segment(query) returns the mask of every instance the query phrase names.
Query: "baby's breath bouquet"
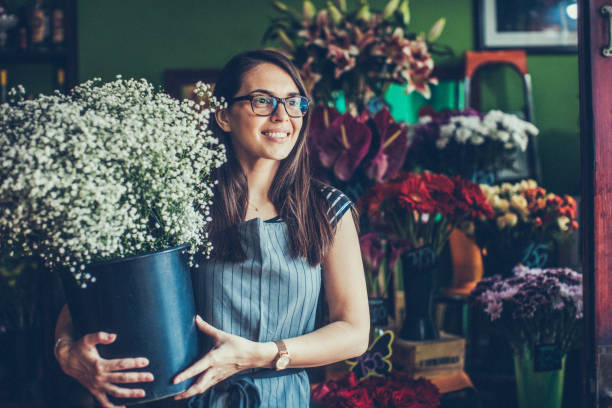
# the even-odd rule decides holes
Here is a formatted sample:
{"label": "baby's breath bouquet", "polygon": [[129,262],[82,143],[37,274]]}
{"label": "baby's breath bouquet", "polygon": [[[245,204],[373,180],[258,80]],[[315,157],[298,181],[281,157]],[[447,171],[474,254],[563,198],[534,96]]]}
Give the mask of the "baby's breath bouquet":
{"label": "baby's breath bouquet", "polygon": [[11,102],[0,105],[0,244],[26,255],[39,254],[49,267],[68,267],[82,286],[94,278],[88,274],[85,265],[159,250],[183,244],[190,244],[189,254],[210,251],[205,228],[208,220],[214,182],[210,172],[225,161],[225,150],[208,128],[210,114],[220,105],[207,85],[197,84],[196,92],[207,102],[178,101],[157,90],[145,80],[126,80],[118,76],[116,80],[104,84],[97,78],[74,88],[70,95],[41,95],[33,100],[23,100],[24,88],[11,91]]}

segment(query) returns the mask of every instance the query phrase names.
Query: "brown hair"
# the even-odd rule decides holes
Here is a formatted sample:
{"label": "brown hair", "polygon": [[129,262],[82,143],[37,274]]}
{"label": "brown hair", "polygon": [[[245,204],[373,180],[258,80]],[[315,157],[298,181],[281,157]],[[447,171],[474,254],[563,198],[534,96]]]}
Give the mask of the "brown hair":
{"label": "brown hair", "polygon": [[[311,179],[306,141],[310,114],[310,110],[304,117],[298,140],[287,158],[282,160],[270,188],[269,197],[287,226],[291,252],[294,257],[304,257],[313,266],[321,263],[333,239],[334,228],[331,224],[327,211],[330,205],[321,192],[321,183]],[[240,242],[237,227],[244,219],[247,209],[248,187],[246,175],[234,154],[229,135],[221,130],[216,121],[211,120],[212,129],[226,148],[228,161],[213,173],[219,182],[216,186],[214,199],[211,208],[212,220],[209,226],[209,235],[214,246],[213,257],[234,262],[240,262],[246,260],[246,254]],[[228,100],[235,97],[241,86],[243,77],[250,70],[263,63],[271,63],[281,68],[289,74],[295,83],[301,95],[308,96],[303,82],[297,69],[285,55],[273,50],[256,50],[238,54],[229,61],[221,71],[215,86],[214,95]]]}

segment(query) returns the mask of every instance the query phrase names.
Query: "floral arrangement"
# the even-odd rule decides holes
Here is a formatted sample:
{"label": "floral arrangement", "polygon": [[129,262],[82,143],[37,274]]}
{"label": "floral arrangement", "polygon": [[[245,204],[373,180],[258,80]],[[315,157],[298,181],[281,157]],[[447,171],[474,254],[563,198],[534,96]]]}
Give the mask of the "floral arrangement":
{"label": "floral arrangement", "polygon": [[400,170],[404,162],[407,149],[407,129],[405,125],[394,121],[388,109],[382,108],[373,115],[366,110],[358,118],[349,113],[341,114],[333,107],[318,106],[313,109],[309,131],[309,149],[311,153],[311,167],[315,176],[341,189],[355,199],[362,195],[367,188],[376,183],[388,180]]}
{"label": "floral arrangement", "polygon": [[410,146],[409,153],[410,161],[428,170],[467,177],[473,177],[476,171],[491,172],[512,166],[516,151],[526,151],[530,135],[536,136],[539,132],[534,125],[513,115],[494,110],[482,115],[473,109],[462,111],[446,111],[436,114],[422,116],[419,124],[410,127],[409,134]]}
{"label": "floral arrangement", "polygon": [[0,106],[0,242],[26,255],[39,254],[49,267],[68,267],[82,287],[95,279],[87,273],[86,264],[153,251],[188,243],[190,254],[209,252],[210,246],[205,232],[212,195],[211,170],[225,162],[225,151],[208,128],[209,114],[219,105],[206,85],[198,84],[197,92],[211,102],[197,105],[192,101],[179,102],[156,90],[144,80],[124,80],[119,77],[114,81],[102,85],[98,79],[76,86],[69,96],[57,93],[49,96],[42,95],[31,101],[22,99],[24,91],[11,91],[13,101]]}
{"label": "floral arrangement", "polygon": [[402,173],[386,182],[372,186],[358,202],[359,207],[367,216],[370,222],[381,231],[385,231],[388,236],[397,238],[392,245],[396,257],[398,251],[422,247],[430,245],[435,254],[439,255],[453,228],[463,223],[493,217],[493,211],[479,186],[458,176],[452,177],[427,172],[419,173]]}
{"label": "floral arrangement", "polygon": [[264,41],[279,40],[284,49],[292,56],[315,100],[327,102],[335,100],[333,92],[342,90],[349,106],[363,107],[372,95],[383,95],[385,85],[392,83],[405,84],[406,93],[416,90],[426,96],[430,95],[429,84],[438,83],[431,75],[434,65],[428,50],[428,44],[436,40],[442,32],[445,22],[443,18],[433,25],[428,34],[413,35],[404,31],[410,20],[409,0],[390,0],[382,11],[371,11],[367,0],[357,0],[355,10],[350,11],[346,0],[328,1],[327,7],[318,11],[310,0],[304,0],[302,12],[293,9],[279,1],[272,2],[280,16],[273,19],[264,36]]}
{"label": "floral arrangement", "polygon": [[494,217],[489,220],[478,220],[475,224],[469,223],[461,225],[468,235],[474,236],[479,246],[487,248],[487,252],[510,268],[520,262],[532,267],[544,267],[548,258],[546,253],[554,241],[565,239],[579,227],[577,220],[578,212],[577,204],[574,198],[568,195],[560,196],[548,192],[533,180],[524,180],[516,184],[505,183],[493,186],[484,185],[480,186],[494,212]]}
{"label": "floral arrangement", "polygon": [[440,405],[440,393],[436,386],[428,380],[423,378],[415,379],[407,375],[392,371],[389,377],[370,377],[359,382],[354,373],[337,380],[327,381],[316,386],[312,391],[312,398],[315,403],[328,407],[341,408],[358,408],[375,407],[386,408],[390,407],[415,408],[434,408]]}
{"label": "floral arrangement", "polygon": [[534,269],[519,265],[513,269],[513,276],[504,279],[499,275],[483,279],[470,295],[470,303],[483,312],[490,320],[495,328],[507,339],[515,350],[519,351],[526,347],[532,348],[540,344],[556,344],[562,353],[567,352],[576,333],[577,323],[583,316],[582,275],[568,268]]}

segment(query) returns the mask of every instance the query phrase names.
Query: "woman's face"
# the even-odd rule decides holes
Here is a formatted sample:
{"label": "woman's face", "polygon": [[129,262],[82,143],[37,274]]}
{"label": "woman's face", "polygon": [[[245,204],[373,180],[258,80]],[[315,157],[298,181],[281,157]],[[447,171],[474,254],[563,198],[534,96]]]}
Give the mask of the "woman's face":
{"label": "woman's face", "polygon": [[[296,143],[302,126],[303,118],[293,118],[288,115],[282,103],[279,103],[274,113],[269,116],[259,116],[254,113],[249,100],[236,101],[225,111],[217,116],[218,122],[223,131],[230,132],[233,149],[240,163],[249,166],[260,160],[272,160],[279,161],[285,159],[292,150]],[[290,75],[284,70],[276,65],[269,63],[261,63],[246,73],[243,77],[241,86],[235,97],[239,97],[252,94],[269,95],[282,98],[299,95],[299,90]]]}

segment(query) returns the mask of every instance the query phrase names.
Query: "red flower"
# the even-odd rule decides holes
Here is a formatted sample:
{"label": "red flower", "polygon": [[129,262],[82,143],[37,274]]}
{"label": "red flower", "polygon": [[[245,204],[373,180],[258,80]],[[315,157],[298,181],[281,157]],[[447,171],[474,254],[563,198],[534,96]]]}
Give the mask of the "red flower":
{"label": "red flower", "polygon": [[434,204],[424,180],[418,176],[410,173],[400,184],[400,191],[397,199],[400,205],[405,209],[409,211],[416,211],[422,213],[432,213],[434,209]]}

